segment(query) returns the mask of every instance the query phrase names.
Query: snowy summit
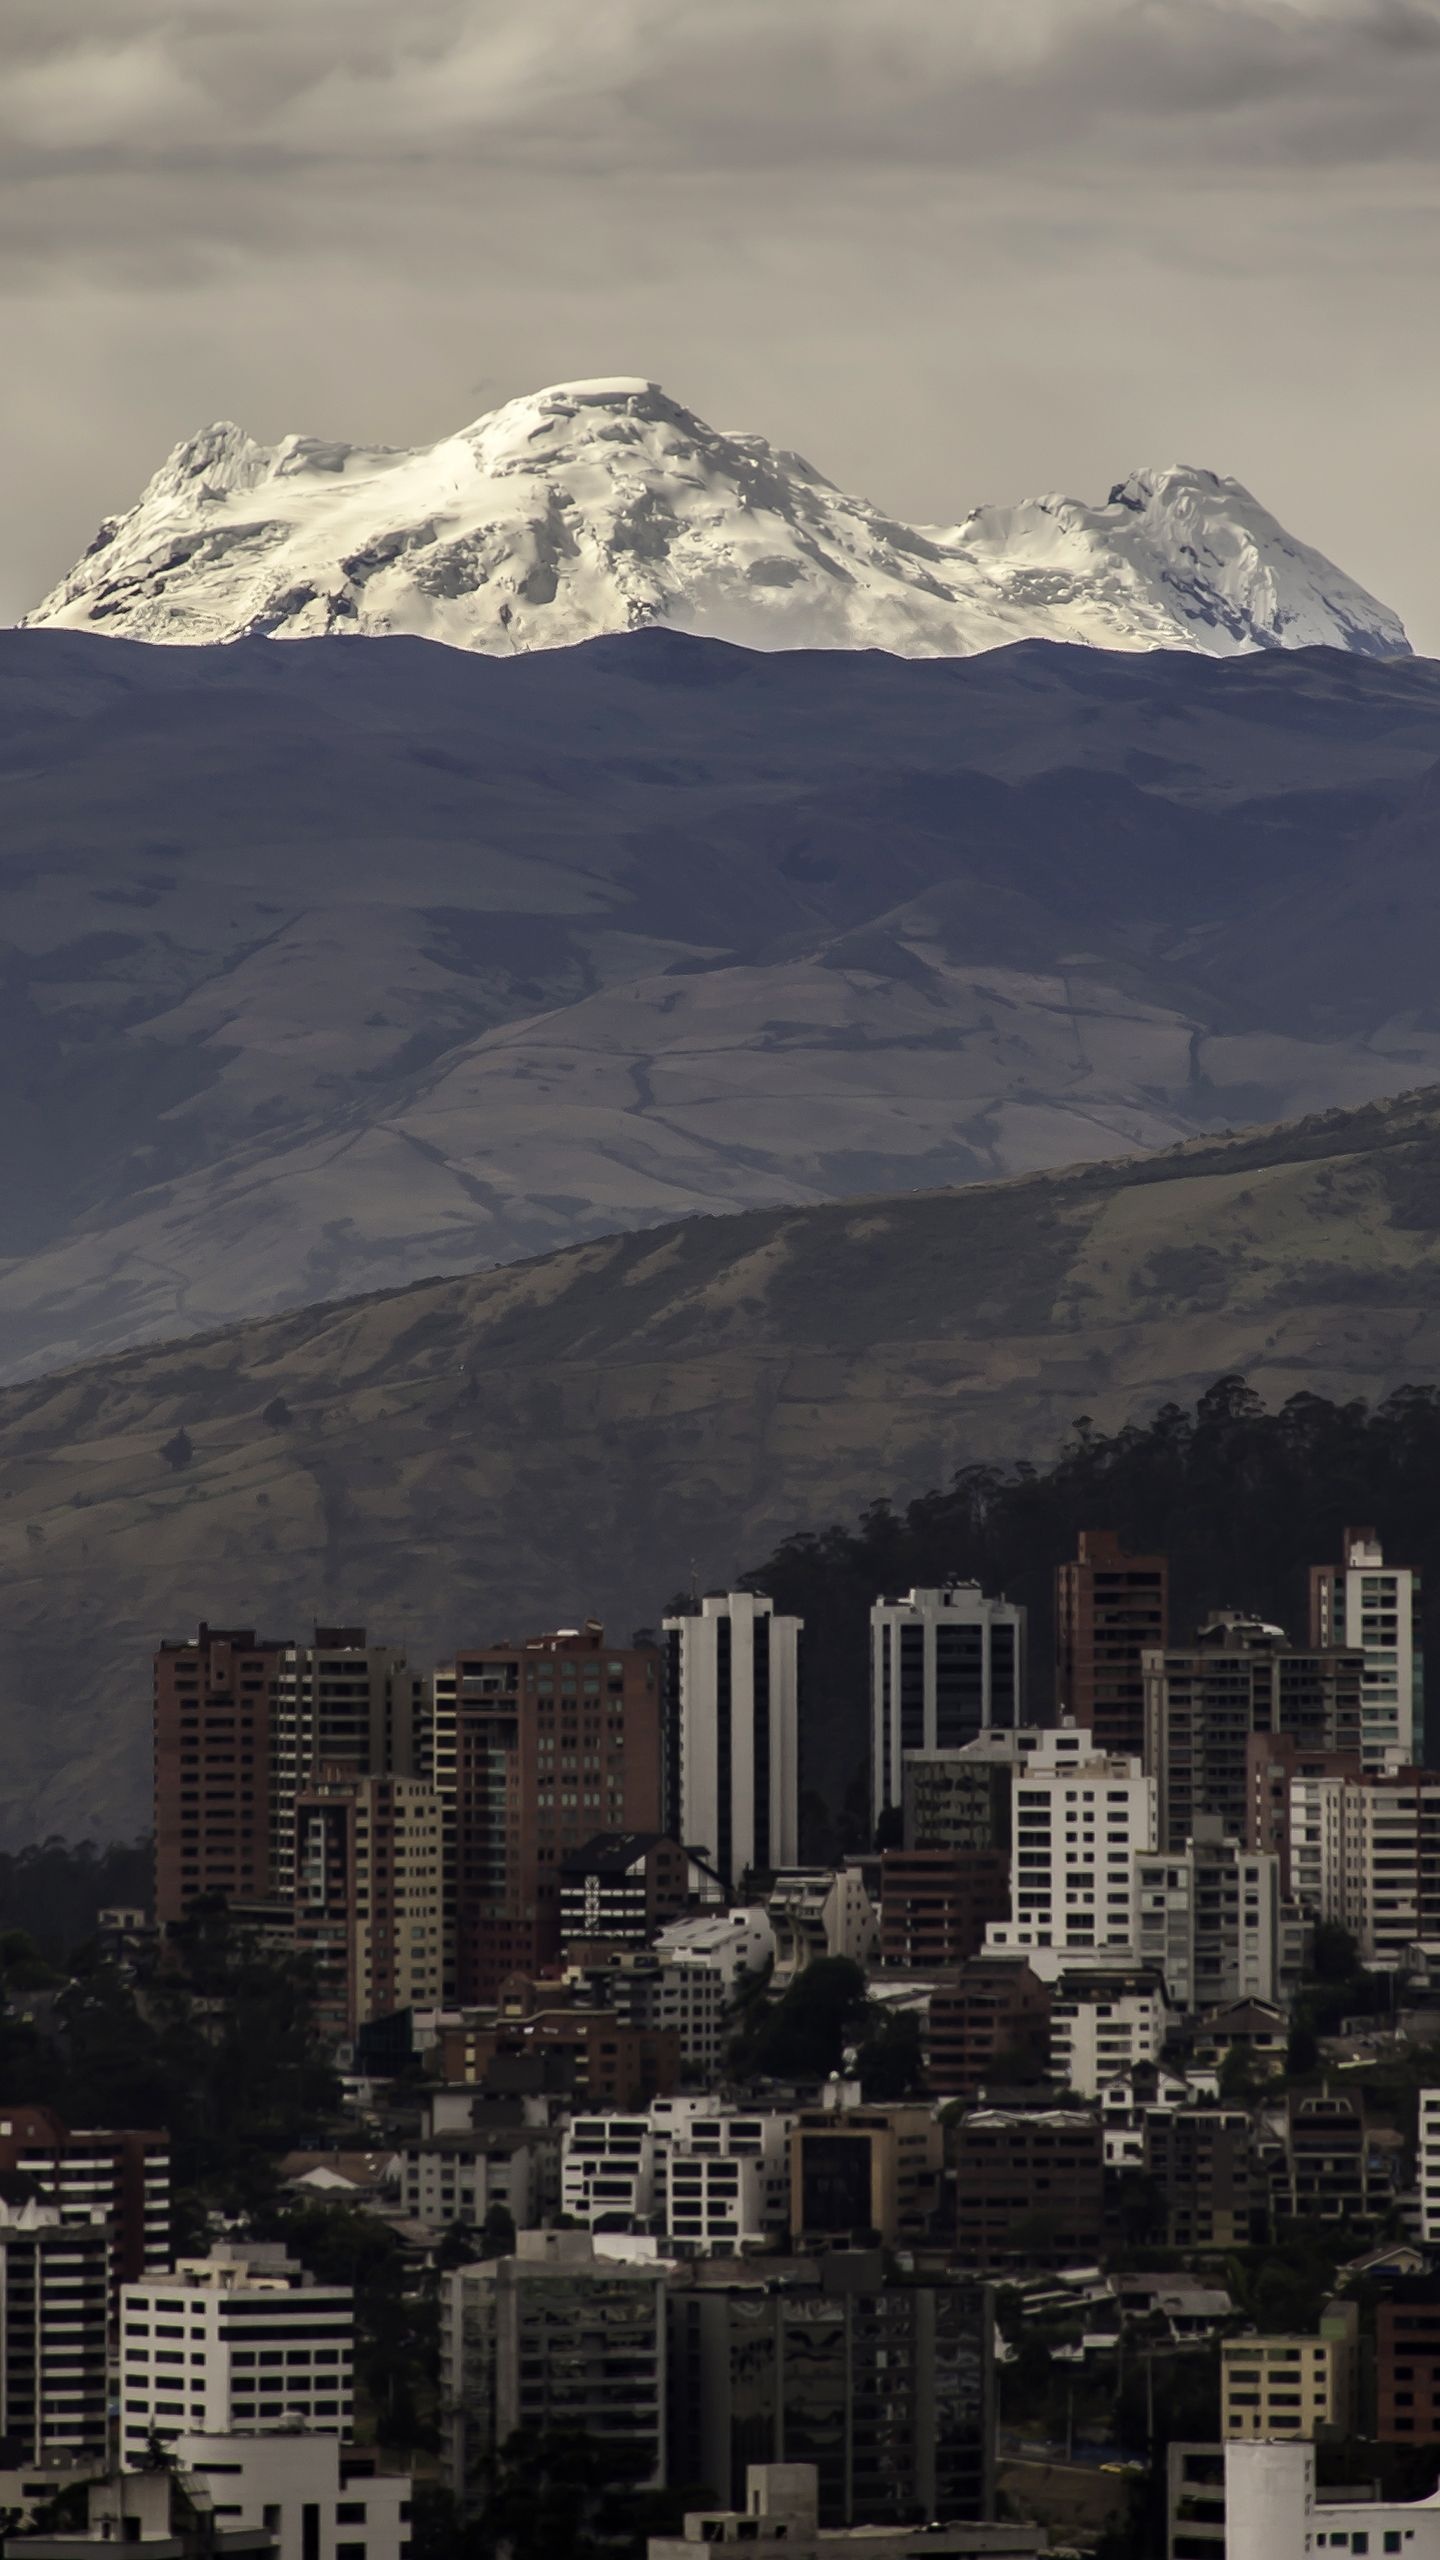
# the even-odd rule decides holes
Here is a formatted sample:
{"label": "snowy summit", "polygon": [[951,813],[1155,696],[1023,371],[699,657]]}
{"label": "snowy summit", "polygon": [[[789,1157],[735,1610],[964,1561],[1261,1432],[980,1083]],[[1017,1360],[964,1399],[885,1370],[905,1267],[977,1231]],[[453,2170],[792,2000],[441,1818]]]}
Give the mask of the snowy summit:
{"label": "snowy summit", "polygon": [[223,423],[178,446],[129,513],[106,520],[76,568],[27,620],[164,643],[409,632],[488,654],[546,648],[657,624],[765,648],[878,648],[906,656],[964,655],[1031,637],[1131,650],[1170,647],[1213,654],[1322,644],[1382,656],[1409,650],[1401,621],[1320,554],[1292,539],[1238,482],[1187,466],[1135,472],[1098,507],[1054,495],[974,512],[952,527],[912,527],[837,489],[801,458],[749,435],[717,433],[651,383],[630,378],[563,384],[511,402],[433,446],[404,452],[289,435],[272,448]]}

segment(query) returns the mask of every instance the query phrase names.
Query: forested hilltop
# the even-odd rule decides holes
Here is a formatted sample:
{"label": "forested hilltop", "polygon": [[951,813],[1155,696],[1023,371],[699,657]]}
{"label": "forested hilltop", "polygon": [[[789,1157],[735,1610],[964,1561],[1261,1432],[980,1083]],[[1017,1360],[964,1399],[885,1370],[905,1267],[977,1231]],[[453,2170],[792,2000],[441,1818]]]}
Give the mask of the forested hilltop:
{"label": "forested hilltop", "polygon": [[1053,1709],[1054,1573],[1085,1528],[1112,1528],[1128,1549],[1171,1557],[1171,1642],[1183,1643],[1209,1610],[1236,1606],[1278,1622],[1304,1642],[1308,1617],[1308,1569],[1335,1557],[1346,1525],[1374,1526],[1394,1559],[1423,1573],[1425,1652],[1440,1662],[1440,1386],[1403,1386],[1374,1407],[1299,1392],[1271,1411],[1242,1377],[1218,1379],[1189,1409],[1167,1402],[1147,1422],[1105,1432],[1083,1417],[1052,1464],[966,1465],[949,1483],[898,1508],[878,1498],[856,1523],[789,1537],[743,1580],[806,1620],[806,1774],[815,1851],[860,1843],[866,1820],[865,1744],[868,1727],[868,1614],[875,1597],[964,1577],[1025,1604],[1030,1613],[1028,1676],[1031,1709],[1044,1719]]}

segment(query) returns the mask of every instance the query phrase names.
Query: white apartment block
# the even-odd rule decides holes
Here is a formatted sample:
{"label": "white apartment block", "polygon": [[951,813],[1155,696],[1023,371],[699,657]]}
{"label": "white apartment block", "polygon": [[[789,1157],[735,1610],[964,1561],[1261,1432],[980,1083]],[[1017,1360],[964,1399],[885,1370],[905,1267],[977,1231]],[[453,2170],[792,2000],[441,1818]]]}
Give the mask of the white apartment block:
{"label": "white apartment block", "polygon": [[1419,2091],[1418,2159],[1417,2166],[1420,2212],[1420,2237],[1427,2248],[1440,2244],[1440,2087]]}
{"label": "white apartment block", "polygon": [[1403,2560],[1440,2560],[1440,2491],[1410,2503],[1369,2498],[1357,2504],[1353,2492],[1338,2490],[1330,2497],[1317,2489],[1315,2448],[1309,2440],[1230,2439],[1225,2446],[1225,2560],[1310,2560],[1317,2553],[1403,2554]]}
{"label": "white apartment block", "polygon": [[576,2117],[565,2134],[562,2176],[562,2209],[578,2223],[596,2232],[655,2229],[663,2239],[705,2250],[737,2250],[787,2230],[789,2206],[789,2130],[794,2118],[786,2113],[737,2109],[713,2097],[680,2095],[655,2100],[645,2115],[605,2113]]}
{"label": "white apartment block", "polygon": [[1154,1846],[1156,1789],[1135,1760],[1094,1756],[1052,1767],[1036,1752],[1016,1769],[1013,1791],[1011,1914],[1007,1921],[989,1924],[986,1950],[1012,1953],[1043,1949],[1130,1957],[1135,1935],[1135,1858]]}
{"label": "white apartment block", "polygon": [[306,2425],[340,2437],[350,2434],[353,2411],[353,2295],[349,2288],[314,2285],[281,2248],[251,2244],[242,2249],[216,2249],[208,2258],[181,2261],[169,2275],[148,2277],[121,2289],[120,2385],[122,2459],[134,2460],[154,2432],[167,2440],[186,2433],[230,2435],[258,2426]]}
{"label": "white apartment block", "polygon": [[572,2118],[562,2142],[561,2209],[575,2223],[592,2230],[622,2231],[647,2228],[654,2208],[655,2178],[655,2144],[648,2117],[599,2113]]}
{"label": "white apartment block", "polygon": [[182,2433],[173,2451],[179,2467],[209,2493],[220,2532],[268,2529],[278,2537],[277,2560],[403,2560],[410,2547],[412,2483],[408,2474],[380,2474],[373,2454],[344,2445],[332,2434],[288,2431],[254,2434]]}
{"label": "white apartment block", "polygon": [[1385,1565],[1383,1549],[1373,1529],[1345,1529],[1340,1563],[1311,1569],[1311,1643],[1318,1647],[1342,1647],[1363,1652],[1361,1724],[1362,1762],[1369,1769],[1423,1761],[1423,1666],[1419,1640],[1420,1577],[1409,1569]]}
{"label": "white apartment block", "polygon": [[802,1621],[775,1613],[770,1598],[745,1591],[707,1595],[698,1613],[665,1620],[679,1765],[679,1836],[709,1860],[732,1890],[749,1870],[767,1873],[796,1863],[798,1855],[799,1775],[799,1651]]}
{"label": "white apartment block", "polygon": [[1413,1944],[1433,1935],[1440,1911],[1428,1845],[1440,1818],[1440,1772],[1367,1770],[1362,1776],[1293,1776],[1289,1788],[1291,1893],[1312,1916],[1341,1923],[1354,1936],[1361,1960],[1375,1969],[1404,1970]]}
{"label": "white apartment block", "polygon": [[[746,1977],[761,1973],[774,1960],[775,1935],[765,1910],[753,1907],[695,1915],[672,1922],[657,1935],[654,1949],[659,1971],[647,1978],[645,2022],[653,2028],[674,2026],[680,2034],[683,2064],[688,2072],[710,2079],[718,2073],[733,2026],[733,2007]],[[636,1975],[637,1992],[647,1977]]]}
{"label": "white apartment block", "polygon": [[1280,1986],[1283,1960],[1278,1856],[1249,1850],[1230,1838],[1203,1836],[1181,1851],[1142,1856],[1136,1859],[1136,1950],[1139,1960],[1160,1970],[1172,2005],[1181,2010],[1207,2009],[1248,1999],[1274,2003]]}
{"label": "white apartment block", "polygon": [[788,1982],[811,1960],[844,1955],[868,1970],[879,1959],[880,1920],[858,1868],[844,1867],[837,1869],[783,1869],[775,1875],[765,1906],[775,1939],[774,1965],[777,1982]]}
{"label": "white apartment block", "polygon": [[1057,1981],[1052,1998],[1050,2071],[1056,2083],[1093,2102],[1104,2085],[1140,2063],[1158,2060],[1165,2039],[1168,2011],[1160,1976],[1065,1974]]}
{"label": "white apartment block", "polygon": [[958,1580],[940,1588],[915,1588],[896,1601],[877,1600],[871,1610],[872,1738],[872,1808],[875,1815],[902,1804],[905,1753],[959,1750],[992,1729],[1012,1731],[1020,1724],[1024,1691],[1025,1610],[1001,1598],[988,1598],[977,1583]]}
{"label": "white apartment block", "polygon": [[543,2129],[527,2127],[480,2133],[465,2129],[438,2132],[409,2145],[402,2156],[401,2195],[405,2216],[435,2226],[481,2227],[493,2209],[508,2212],[517,2229],[539,2225],[558,2204],[560,2137]]}

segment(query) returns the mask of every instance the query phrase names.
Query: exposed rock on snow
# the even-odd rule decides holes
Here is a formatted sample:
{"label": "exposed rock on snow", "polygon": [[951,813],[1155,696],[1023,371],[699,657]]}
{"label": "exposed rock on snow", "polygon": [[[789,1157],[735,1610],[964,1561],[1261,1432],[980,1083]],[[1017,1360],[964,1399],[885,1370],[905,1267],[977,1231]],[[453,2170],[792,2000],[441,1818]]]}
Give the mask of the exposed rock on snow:
{"label": "exposed rock on snow", "polygon": [[954,527],[909,527],[835,488],[804,460],[755,436],[717,433],[650,382],[624,379],[563,384],[513,401],[431,447],[401,452],[289,435],[272,449],[221,423],[177,447],[129,514],[107,520],[73,572],[27,620],[167,643],[408,632],[491,654],[548,648],[658,624],[764,648],[878,648],[909,657],[965,655],[1030,637],[1130,650],[1170,647],[1218,655],[1260,648],[1329,645],[1374,656],[1409,651],[1401,621],[1317,552],[1293,540],[1238,482],[1185,466],[1133,473],[1098,507],[1054,495],[974,512]]}

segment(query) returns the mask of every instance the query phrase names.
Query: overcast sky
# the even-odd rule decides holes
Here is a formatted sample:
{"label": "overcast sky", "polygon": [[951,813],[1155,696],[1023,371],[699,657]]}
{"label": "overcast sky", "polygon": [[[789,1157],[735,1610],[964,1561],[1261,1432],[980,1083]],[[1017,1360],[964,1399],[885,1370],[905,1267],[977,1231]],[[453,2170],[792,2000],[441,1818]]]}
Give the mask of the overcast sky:
{"label": "overcast sky", "polygon": [[417,443],[541,382],[599,373],[649,373],[716,425],[759,429],[894,511],[934,521],[1045,489],[1097,498],[1133,464],[1185,459],[1240,476],[1285,520],[1402,611],[1418,644],[1440,651],[1440,521],[1432,462],[1440,365],[1435,283],[1440,236],[1440,0],[4,0],[0,25],[0,617],[33,603],[183,434],[221,416],[269,440],[290,428],[362,440]]}

